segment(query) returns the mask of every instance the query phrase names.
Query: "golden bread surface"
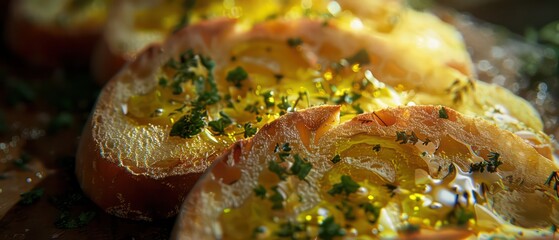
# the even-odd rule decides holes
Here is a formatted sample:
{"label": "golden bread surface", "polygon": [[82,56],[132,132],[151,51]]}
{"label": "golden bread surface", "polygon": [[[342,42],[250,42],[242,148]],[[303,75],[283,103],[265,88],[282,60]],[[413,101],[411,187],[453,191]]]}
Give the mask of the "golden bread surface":
{"label": "golden bread surface", "polygon": [[[553,226],[558,224],[559,202],[556,191],[546,183],[549,175],[559,170],[552,161],[542,156],[519,137],[482,119],[469,117],[443,106],[420,106],[389,108],[356,116],[343,124],[339,122],[340,107],[335,106],[323,106],[288,114],[262,128],[253,138],[237,142],[216,160],[189,195],[183,206],[174,230],[174,239],[218,239],[319,238],[323,239],[350,238],[368,239],[405,237],[434,238],[445,236],[449,238],[481,237],[526,238],[553,238]],[[488,164],[483,171],[475,167],[484,162]],[[446,118],[441,115],[441,108],[447,113]],[[495,168],[487,167],[499,161]]]}
{"label": "golden bread surface", "polygon": [[[315,106],[330,104],[340,106],[341,120],[346,121],[358,114],[388,107],[429,104],[448,106],[465,114],[483,117],[512,132],[518,132],[544,156],[552,160],[549,138],[541,132],[542,124],[537,112],[525,101],[499,86],[485,84],[476,80],[471,65],[471,61],[460,36],[454,29],[430,14],[407,9],[392,1],[377,12],[367,15],[349,2],[340,1],[345,10],[340,16],[326,19],[312,18],[278,18],[250,24],[239,19],[219,18],[199,22],[182,29],[161,45],[156,44],[147,48],[125,67],[103,89],[84,134],[78,153],[76,172],[83,189],[95,202],[115,215],[131,218],[152,219],[154,215],[168,217],[177,212],[180,201],[186,194],[196,179],[224,149],[238,140],[250,137],[268,123],[287,113]],[[150,182],[150,186],[172,196],[170,202],[160,212],[161,202],[151,191],[138,192],[144,182]],[[386,21],[395,16],[398,21]]]}

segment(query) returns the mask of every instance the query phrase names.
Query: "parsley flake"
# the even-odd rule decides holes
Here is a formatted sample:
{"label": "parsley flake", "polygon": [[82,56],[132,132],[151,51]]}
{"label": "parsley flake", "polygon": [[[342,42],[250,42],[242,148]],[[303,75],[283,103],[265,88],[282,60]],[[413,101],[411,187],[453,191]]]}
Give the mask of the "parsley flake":
{"label": "parsley flake", "polygon": [[354,64],[358,64],[363,65],[370,63],[370,59],[368,53],[365,49],[362,49],[360,50],[352,56],[348,58],[347,59],[348,63],[352,65]]}
{"label": "parsley flake", "polygon": [[244,137],[247,138],[252,136],[255,135],[258,129],[252,126],[251,123],[245,123],[243,127],[244,127]]}
{"label": "parsley flake", "polygon": [[[301,239],[296,236],[302,237],[298,234],[304,233],[306,231],[306,227],[305,223],[296,223],[288,222],[280,224],[279,229],[274,233],[279,237],[284,238],[299,239]],[[302,238],[305,239],[307,238]]]}
{"label": "parsley flake", "polygon": [[336,154],[331,160],[331,162],[335,164],[341,161],[341,158],[339,154]]}
{"label": "parsley flake", "polygon": [[294,155],[294,160],[295,160],[291,168],[290,169],[292,173],[293,174],[297,176],[300,180],[304,180],[304,179],[309,173],[312,168],[312,164],[307,161],[306,159],[303,159],[297,154]]}
{"label": "parsley flake", "polygon": [[341,179],[341,182],[333,185],[332,189],[329,190],[328,193],[333,196],[337,194],[341,194],[345,192],[346,196],[352,193],[354,193],[359,189],[360,185],[354,181],[353,181],[351,177],[347,175],[342,175],[340,179]]}
{"label": "parsley flake", "polygon": [[400,141],[400,144],[412,143],[410,144],[415,145],[419,140],[419,139],[413,131],[412,131],[410,135],[409,135],[404,131],[398,131],[400,132],[396,132],[396,141]]}
{"label": "parsley flake", "polygon": [[485,170],[491,173],[493,173],[497,171],[498,166],[502,165],[504,163],[503,162],[499,160],[500,154],[495,152],[490,152],[488,155],[488,159],[480,162],[478,163],[474,163],[470,164],[470,169],[469,171],[470,173],[478,171],[482,174]]}
{"label": "parsley flake", "polygon": [[170,136],[177,136],[183,138],[191,138],[196,135],[200,133],[205,125],[204,118],[205,112],[198,109],[193,109],[189,114],[182,116],[179,120],[174,123],[172,127],[170,132]]}
{"label": "parsley flake", "polygon": [[239,66],[234,69],[228,72],[226,78],[227,81],[233,83],[235,87],[240,88],[242,87],[242,83],[241,82],[247,79],[248,79],[248,73],[241,67]]}
{"label": "parsley flake", "polygon": [[377,144],[373,146],[373,150],[376,152],[379,152],[381,149],[381,145],[379,144]]}
{"label": "parsley flake", "polygon": [[215,132],[219,135],[224,135],[225,133],[225,128],[232,124],[232,121],[229,116],[222,112],[218,113],[220,114],[221,118],[217,120],[215,120],[208,122],[208,126]]}
{"label": "parsley flake", "polygon": [[283,167],[279,165],[276,161],[270,161],[268,164],[268,170],[276,174],[280,179],[281,180],[285,180],[287,175],[287,170]]}
{"label": "parsley flake", "polygon": [[44,193],[44,188],[37,188],[25,193],[21,194],[21,198],[19,203],[23,205],[30,205],[33,203],[34,203],[42,197]]}
{"label": "parsley flake", "polygon": [[297,37],[298,38],[289,38],[287,39],[287,43],[289,46],[294,48],[295,47],[299,46],[303,43],[302,39]]}
{"label": "parsley flake", "polygon": [[439,114],[439,118],[441,118],[448,119],[449,117],[445,108],[446,107],[441,107],[438,112]]}
{"label": "parsley flake", "polygon": [[333,239],[335,237],[340,236],[344,236],[345,232],[343,228],[339,225],[335,223],[334,219],[332,216],[328,216],[319,226],[319,228],[318,235],[320,239],[329,240]]}
{"label": "parsley flake", "polygon": [[256,196],[262,199],[264,199],[266,196],[266,190],[264,186],[260,185],[258,185],[255,189],[254,187],[254,192]]}
{"label": "parsley flake", "polygon": [[278,187],[276,186],[272,188],[272,190],[273,194],[269,197],[269,199],[272,203],[272,209],[276,210],[281,209],[283,209],[283,204],[284,198],[282,194],[278,191]]}
{"label": "parsley flake", "polygon": [[58,218],[55,223],[55,226],[60,229],[70,229],[79,228],[87,225],[96,215],[96,213],[92,211],[84,212],[80,213],[77,217],[73,217],[68,211],[65,211],[61,213],[61,214]]}

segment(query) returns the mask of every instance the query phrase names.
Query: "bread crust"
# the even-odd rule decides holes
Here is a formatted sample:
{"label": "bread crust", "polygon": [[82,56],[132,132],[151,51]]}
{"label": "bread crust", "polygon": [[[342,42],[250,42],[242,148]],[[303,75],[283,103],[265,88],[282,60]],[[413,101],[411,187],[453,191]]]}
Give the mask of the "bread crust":
{"label": "bread crust", "polygon": [[26,16],[33,13],[22,12],[22,6],[24,1],[12,1],[5,29],[6,42],[12,51],[19,57],[33,65],[50,68],[64,66],[79,67],[83,67],[88,65],[94,47],[101,35],[103,24],[99,23],[95,25],[63,27],[57,26],[53,23],[35,22]]}
{"label": "bread crust", "polygon": [[[424,80],[437,87],[433,91],[423,88],[417,88],[414,104],[446,104],[453,101],[444,89],[454,84],[450,77],[462,74],[453,67],[446,66],[447,57],[432,61],[432,69],[426,68],[394,54],[399,48],[392,49],[388,40],[361,32],[344,30],[335,25],[324,26],[322,22],[308,19],[292,20],[281,19],[263,22],[246,30],[233,19],[221,18],[201,22],[187,27],[168,39],[164,44],[154,44],[147,48],[108,82],[100,95],[85,132],[81,144],[77,159],[78,163],[76,168],[85,192],[98,204],[119,216],[141,219],[150,219],[171,215],[169,209],[177,210],[182,197],[194,183],[196,176],[204,171],[218,154],[236,139],[242,138],[242,133],[229,138],[223,137],[215,139],[206,127],[206,135],[201,134],[185,139],[170,136],[171,125],[139,124],[127,117],[128,100],[133,97],[146,95],[158,85],[157,75],[165,63],[181,53],[190,49],[213,58],[216,63],[215,70],[218,88],[221,94],[229,93],[238,94],[241,90],[235,88],[225,80],[226,67],[232,65],[231,54],[235,46],[252,41],[271,41],[286,46],[288,38],[299,37],[308,45],[302,47],[302,64],[314,66],[352,56],[362,48],[369,52],[369,63],[363,65],[364,70],[373,70],[386,59],[391,62],[403,61],[415,71],[424,71],[426,75],[433,74],[434,69],[444,68],[440,82],[429,78]],[[413,76],[403,79],[391,78],[392,70],[379,68],[379,75],[390,80],[383,84],[384,95],[377,96],[372,92],[362,92],[362,106],[368,112],[382,107],[404,105],[409,99],[401,100],[391,85],[409,82],[414,87],[417,83]],[[131,191],[123,198],[119,199],[113,195],[123,194],[130,189],[129,184],[140,185],[144,182],[155,189],[169,178],[186,180],[184,182],[168,180],[169,189],[181,189],[171,198],[175,203],[158,208],[144,202],[158,203],[153,192],[143,190],[141,197],[133,198],[135,193]],[[474,100],[476,91],[464,92],[464,101],[451,104],[475,115],[482,115],[488,110],[478,106],[484,106],[493,99],[487,96],[481,103]],[[509,91],[506,99],[514,99],[509,103],[530,107],[525,101],[516,99]],[[126,177],[123,184],[113,184],[114,172]],[[459,58],[467,66],[469,60],[464,52]],[[92,169],[99,175],[110,174],[108,178],[84,172]],[[111,188],[110,194],[97,194],[103,192],[102,188]],[[240,112],[244,113],[245,105],[238,106]],[[539,120],[537,116],[529,114],[528,118]],[[263,95],[254,93],[260,102]],[[123,204],[137,207],[131,208],[122,208]],[[256,91],[245,89],[245,95]],[[323,103],[309,103],[306,107]],[[118,206],[119,211],[110,210]],[[102,181],[103,177],[112,181]],[[465,80],[468,75],[461,75]],[[269,118],[263,123],[274,119]],[[100,169],[94,169],[98,164]],[[314,88],[314,83],[309,81]]]}
{"label": "bread crust", "polygon": [[[467,149],[456,150],[462,144],[500,152],[504,163],[494,175],[503,178],[508,175],[523,179],[521,184],[503,180],[505,193],[497,191],[484,194],[483,198],[495,199],[491,208],[503,216],[517,216],[515,228],[501,220],[491,223],[487,222],[482,213],[476,211],[477,220],[481,222],[472,229],[464,228],[422,229],[419,233],[408,235],[400,233],[397,238],[428,239],[455,238],[487,236],[528,237],[552,238],[553,232],[546,229],[559,220],[553,215],[559,211],[559,202],[554,196],[553,188],[545,186],[546,177],[550,172],[559,170],[551,161],[539,154],[519,137],[482,119],[464,116],[453,110],[447,108],[448,118],[439,118],[440,106],[421,106],[390,108],[360,115],[347,122],[317,121],[309,116],[327,114],[326,119],[335,119],[340,110],[329,105],[305,110],[287,115],[269,124],[250,139],[242,140],[236,143],[216,159],[213,164],[200,179],[185,201],[175,225],[172,239],[206,239],[223,237],[220,215],[238,208],[255,205],[246,205],[244,201],[254,194],[252,189],[263,183],[255,182],[263,172],[274,153],[274,144],[288,142],[293,152],[300,153],[302,157],[309,159],[317,173],[319,179],[336,164],[329,161],[335,153],[344,153],[344,145],[353,138],[363,139],[369,137],[395,139],[394,133],[398,131],[415,132],[420,139],[430,138],[436,146],[435,155],[449,155],[448,160],[460,171],[467,171],[469,164],[476,161],[451,151],[462,151]],[[446,172],[437,178],[437,169],[426,159],[424,164],[414,165],[428,172],[432,178],[444,179]],[[305,181],[316,189],[322,189],[324,180],[316,180],[313,171]],[[307,146],[303,144],[305,135],[296,134],[302,131],[296,126],[302,126],[310,132],[313,144]],[[328,128],[324,134],[318,135],[316,125]],[[295,185],[304,200],[312,197],[300,192],[304,187]],[[230,171],[236,171],[244,173],[231,178]],[[535,202],[528,204],[518,199],[523,197]],[[536,202],[546,204],[535,208],[530,205]],[[529,208],[540,213],[524,212],[523,208]],[[455,139],[456,143],[446,142],[448,137]],[[259,209],[253,214],[265,216]],[[250,213],[245,213],[244,218],[251,219]],[[452,154],[463,156],[455,159]],[[503,199],[500,194],[511,197]],[[299,219],[288,214],[291,219]],[[379,161],[373,158],[366,161]],[[477,183],[482,180],[475,177]],[[247,229],[237,229],[242,232]]]}

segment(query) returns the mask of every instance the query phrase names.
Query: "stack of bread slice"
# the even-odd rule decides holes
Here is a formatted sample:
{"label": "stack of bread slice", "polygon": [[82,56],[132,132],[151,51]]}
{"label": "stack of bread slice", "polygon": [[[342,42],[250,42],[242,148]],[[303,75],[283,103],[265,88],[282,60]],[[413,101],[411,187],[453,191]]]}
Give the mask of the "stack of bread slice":
{"label": "stack of bread slice", "polygon": [[[458,32],[429,13],[412,10],[399,1],[371,0],[362,2],[341,0],[332,2],[311,1],[315,5],[299,7],[301,14],[287,14],[257,21],[247,21],[241,16],[217,17],[190,24],[160,44],[152,44],[140,53],[106,84],[82,136],[77,158],[76,172],[84,192],[107,212],[125,218],[149,220],[174,216],[201,175],[205,176],[186,201],[177,225],[176,235],[192,239],[270,237],[315,236],[328,239],[337,236],[393,237],[410,232],[424,234],[444,232],[454,236],[477,234],[550,234],[552,226],[559,225],[555,182],[557,167],[549,137],[543,132],[540,117],[530,104],[501,87],[477,81],[470,58]],[[546,207],[535,209],[535,201]],[[243,228],[234,234],[240,224]]]}

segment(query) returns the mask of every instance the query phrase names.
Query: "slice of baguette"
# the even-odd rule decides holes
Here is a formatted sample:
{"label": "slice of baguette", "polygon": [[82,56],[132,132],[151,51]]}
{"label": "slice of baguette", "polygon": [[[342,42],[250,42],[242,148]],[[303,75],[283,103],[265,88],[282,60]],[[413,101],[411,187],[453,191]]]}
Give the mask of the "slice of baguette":
{"label": "slice of baguette", "polygon": [[[366,239],[389,238],[442,238],[451,239],[471,237],[538,238],[550,238],[559,233],[551,226],[559,224],[559,201],[556,190],[545,182],[552,172],[558,173],[559,168],[516,135],[480,118],[468,117],[448,108],[439,106],[421,106],[390,108],[360,115],[344,123],[339,122],[340,107],[336,106],[322,106],[288,114],[262,128],[253,138],[239,141],[218,157],[193,189],[183,205],[173,232],[173,239],[325,239],[349,238]],[[500,162],[492,168],[486,166],[476,169],[476,164]],[[441,108],[445,110],[448,117],[440,117]]]}
{"label": "slice of baguette", "polygon": [[5,29],[6,43],[12,51],[27,62],[37,66],[50,67],[70,66],[77,67],[87,66],[94,47],[101,34],[108,13],[108,0],[75,1],[71,0],[47,1],[23,0],[19,1],[12,1]]}
{"label": "slice of baguette", "polygon": [[[540,137],[541,121],[532,107],[520,98],[501,88],[477,83],[470,69],[470,59],[456,32],[430,15],[409,10],[391,30],[354,29],[343,19],[330,19],[326,24],[320,19],[276,19],[249,26],[240,23],[236,20],[223,18],[204,21],[189,26],[168,39],[163,45],[153,45],[144,51],[105,86],[83,134],[77,156],[76,172],[83,190],[95,202],[109,213],[122,217],[147,220],[172,216],[177,213],[180,204],[198,177],[226,147],[240,139],[248,137],[265,124],[288,112],[324,104],[339,104],[343,113],[342,120],[347,120],[361,112],[369,112],[386,107],[419,104],[443,104],[471,115],[484,116],[514,131],[527,131],[544,153],[549,146],[544,137]],[[420,43],[425,37],[441,43],[434,48],[423,48]],[[493,88],[498,89],[495,94],[478,95],[479,91]],[[498,104],[502,110],[498,112],[502,118],[496,117],[494,109]],[[526,109],[520,113],[510,110],[516,108]]]}

